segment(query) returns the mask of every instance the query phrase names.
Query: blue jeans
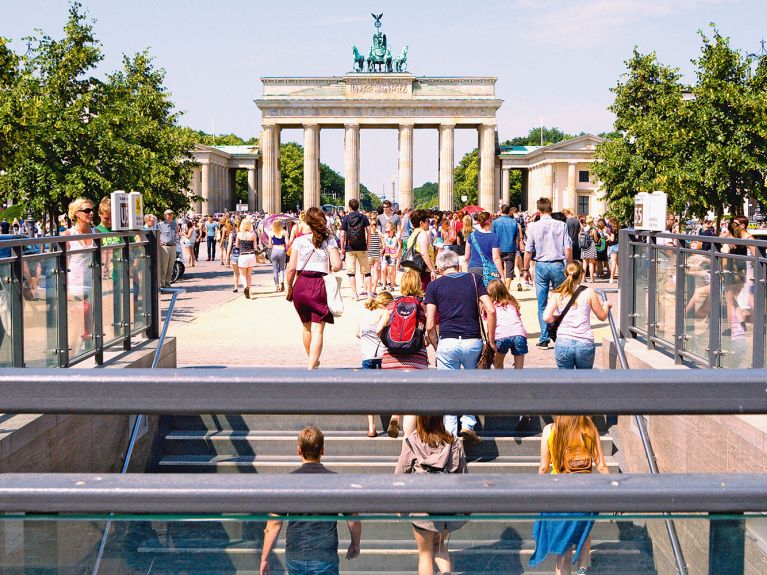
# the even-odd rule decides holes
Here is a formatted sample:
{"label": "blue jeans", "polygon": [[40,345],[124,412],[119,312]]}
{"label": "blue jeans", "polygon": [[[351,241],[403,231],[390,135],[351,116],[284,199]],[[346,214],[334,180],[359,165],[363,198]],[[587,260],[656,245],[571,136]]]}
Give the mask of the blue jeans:
{"label": "blue jeans", "polygon": [[[457,370],[461,368],[468,369],[475,369],[482,350],[482,340],[477,338],[466,339],[458,338],[445,338],[439,340],[436,355],[437,369]],[[444,415],[444,423],[447,431],[455,436],[458,436],[458,415]],[[477,422],[476,416],[471,415],[461,415],[462,428],[473,430]]]}
{"label": "blue jeans", "polygon": [[363,359],[361,363],[361,369],[381,369],[382,363],[382,359]]}
{"label": "blue jeans", "polygon": [[207,256],[209,260],[215,260],[216,245],[215,236],[207,236]]}
{"label": "blue jeans", "polygon": [[287,560],[286,565],[289,575],[339,575],[338,563],[335,563],[312,560]]}
{"label": "blue jeans", "polygon": [[548,333],[548,325],[543,319],[543,314],[548,303],[549,289],[557,287],[564,282],[565,278],[564,270],[566,265],[562,262],[537,262],[535,266],[535,275],[534,282],[537,299],[538,309],[538,315],[540,330],[539,343],[548,343],[550,340]]}
{"label": "blue jeans", "polygon": [[595,357],[595,344],[592,342],[587,342],[559,337],[555,343],[554,352],[556,365],[560,369],[592,369]]}

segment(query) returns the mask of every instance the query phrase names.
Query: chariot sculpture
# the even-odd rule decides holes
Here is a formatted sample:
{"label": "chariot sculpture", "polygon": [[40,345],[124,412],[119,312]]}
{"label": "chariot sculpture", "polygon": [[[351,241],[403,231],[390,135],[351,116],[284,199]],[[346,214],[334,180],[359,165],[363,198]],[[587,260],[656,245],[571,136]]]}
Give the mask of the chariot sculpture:
{"label": "chariot sculpture", "polygon": [[408,45],[404,47],[399,57],[394,58],[388,46],[387,37],[380,30],[383,13],[378,15],[372,14],[376,31],[373,37],[373,43],[366,58],[360,51],[357,46],[353,46],[353,70],[359,73],[364,72],[367,64],[367,72],[372,73],[374,72],[381,73],[405,72],[407,68],[407,57]]}

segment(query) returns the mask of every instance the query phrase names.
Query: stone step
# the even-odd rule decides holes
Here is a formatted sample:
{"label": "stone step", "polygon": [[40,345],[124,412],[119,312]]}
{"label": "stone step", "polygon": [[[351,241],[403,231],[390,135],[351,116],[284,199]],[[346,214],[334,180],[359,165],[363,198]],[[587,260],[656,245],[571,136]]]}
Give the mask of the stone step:
{"label": "stone step", "polygon": [[[159,471],[169,473],[288,473],[298,467],[295,455],[256,456],[252,455],[166,455],[159,461]],[[361,455],[341,456],[330,455],[322,458],[323,464],[329,469],[338,473],[393,473],[396,463],[396,456]],[[476,457],[466,456],[470,472],[479,473],[538,473],[539,456],[520,456]],[[611,457],[607,457],[607,463],[612,473],[618,473],[618,462]]]}
{"label": "stone step", "polygon": [[[315,426],[322,430],[343,430],[367,432],[367,418],[363,415],[228,415],[205,414],[207,415],[170,415],[168,423],[170,430],[202,430],[275,431],[288,430],[297,432],[307,426]],[[538,417],[526,418],[520,422],[520,415],[496,416],[480,416],[478,430],[495,431],[539,433],[545,423]],[[385,429],[388,425],[389,415],[376,418],[378,429]],[[595,418],[601,431],[606,431],[606,427],[600,422],[603,418]]]}
{"label": "stone step", "polygon": [[[552,572],[554,564],[553,556],[534,568],[527,567],[535,546],[534,542],[527,540],[511,544],[490,540],[479,540],[467,541],[459,538],[460,530],[450,539],[449,546],[455,571],[491,572],[495,573]],[[214,547],[181,548],[173,546],[138,546],[136,554],[152,557],[154,566],[160,569],[172,566],[185,572],[208,573],[224,567],[235,569],[237,573],[247,569],[256,571],[260,562],[260,546],[255,546],[248,542],[235,542],[224,548]],[[417,550],[413,539],[382,541],[378,542],[367,540],[363,537],[361,556],[349,562],[344,557],[349,541],[339,540],[339,553],[341,572],[351,570],[362,573],[386,573],[415,570],[417,563]],[[604,541],[594,539],[592,543],[591,561],[592,565],[591,573],[609,573],[616,574],[653,572],[653,567],[645,546],[625,541]],[[273,551],[270,562],[274,570],[284,568],[284,547],[280,546]]]}
{"label": "stone step", "polygon": [[[167,433],[165,440],[165,455],[199,455],[203,454],[220,455],[279,455],[288,454],[295,451],[296,434],[283,431],[264,432],[260,431],[241,431],[178,430]],[[348,431],[326,431],[325,436],[325,453],[329,455],[343,455],[370,454],[397,457],[402,449],[402,440],[394,440],[384,434],[374,438],[365,437],[364,432]],[[540,450],[540,436],[519,436],[499,435],[500,432],[491,432],[482,436],[482,442],[475,446],[465,446],[467,455],[489,457],[519,455],[539,456]],[[607,436],[601,438],[603,452],[607,455],[611,454],[613,449],[612,437]]]}
{"label": "stone step", "polygon": [[[160,540],[170,539],[178,547],[223,546],[231,542],[240,541],[257,547],[261,545],[265,522],[249,520],[236,521],[236,517],[223,521],[152,523],[157,529],[151,532]],[[521,519],[510,519],[506,516],[496,520],[470,519],[459,531],[460,539],[465,541],[490,540],[501,542],[519,542],[532,539],[533,521],[527,518]],[[630,521],[621,520],[619,516],[601,515],[592,528],[593,539],[632,541],[639,543],[647,541],[647,533],[645,528],[635,525]],[[401,540],[411,535],[412,526],[409,520],[404,518],[396,520],[390,519],[367,519],[363,521],[363,535],[366,540],[377,541]],[[142,539],[141,530],[145,533],[152,530],[149,523],[142,523],[133,536]],[[339,533],[343,536],[346,530],[343,519],[339,523]]]}

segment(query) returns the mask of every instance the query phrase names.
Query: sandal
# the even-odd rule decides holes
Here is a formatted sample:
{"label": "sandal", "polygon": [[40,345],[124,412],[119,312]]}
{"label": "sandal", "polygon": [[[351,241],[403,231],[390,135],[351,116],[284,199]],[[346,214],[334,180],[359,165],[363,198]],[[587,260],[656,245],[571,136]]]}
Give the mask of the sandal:
{"label": "sandal", "polygon": [[368,431],[367,436],[369,438],[374,438],[378,436],[378,433],[375,431]]}
{"label": "sandal", "polygon": [[399,434],[399,426],[397,420],[391,420],[387,429],[387,433],[390,438],[397,438]]}

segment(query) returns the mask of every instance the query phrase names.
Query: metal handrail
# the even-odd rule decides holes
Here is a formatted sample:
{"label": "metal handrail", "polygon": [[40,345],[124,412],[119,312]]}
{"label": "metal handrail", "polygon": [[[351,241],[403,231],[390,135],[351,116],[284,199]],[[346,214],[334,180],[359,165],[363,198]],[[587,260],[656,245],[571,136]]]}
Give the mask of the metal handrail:
{"label": "metal handrail", "polygon": [[[656,456],[642,415],[636,414],[634,416],[651,475],[659,474]],[[665,524],[677,568],[678,575],[688,575],[687,566],[676,530],[674,522],[670,519],[666,519]],[[619,361],[623,370],[630,370],[625,352],[611,309],[608,309],[608,320]],[[603,301],[608,302],[607,293],[620,293],[618,288],[600,288],[595,290],[601,297]]]}
{"label": "metal handrail", "polygon": [[[66,368],[91,358],[99,365],[103,364],[104,349],[121,343],[125,351],[131,350],[133,336],[145,330],[148,338],[157,338],[159,330],[158,306],[159,299],[157,271],[157,236],[152,230],[131,230],[63,236],[24,237],[0,240],[0,248],[12,255],[0,259],[1,264],[10,266],[11,308],[12,327],[9,334],[12,345],[12,365],[23,368],[29,360],[25,350],[24,326],[26,301],[23,297],[23,286],[33,262],[46,261],[45,265],[38,268],[40,278],[45,277],[47,288],[52,288],[58,299],[56,308],[46,304],[46,311],[52,313],[56,309],[55,334],[46,341],[46,364],[55,363],[57,367]],[[87,254],[90,260],[84,273],[92,287],[88,301],[91,306],[93,329],[89,332],[92,340],[87,351],[78,354],[76,349],[69,350],[69,317],[67,311],[69,242],[91,240],[93,244],[77,252]],[[121,275],[111,278],[122,287],[114,296],[114,303],[120,314],[119,323],[115,323],[116,336],[106,342],[102,323],[103,311],[102,284],[104,280],[102,256],[109,249],[122,263]],[[141,258],[146,258],[145,276],[140,284],[144,295],[146,325],[136,326],[131,314],[131,249],[141,247]],[[40,246],[36,253],[25,253],[27,246]],[[120,242],[104,246],[104,240],[118,238]],[[128,241],[135,236],[139,236],[138,241]]]}
{"label": "metal handrail", "polygon": [[[164,345],[170,321],[175,305],[178,296],[186,292],[185,288],[161,288],[160,292],[164,294],[172,294],[171,298],[153,360],[151,369],[156,369],[160,358],[162,349]],[[120,473],[122,476],[127,473],[143,420],[144,414],[137,414],[133,424],[127,449],[123,457],[123,461]],[[108,519],[104,527],[96,559],[92,573],[95,575],[98,573],[111,526],[111,519]]]}

